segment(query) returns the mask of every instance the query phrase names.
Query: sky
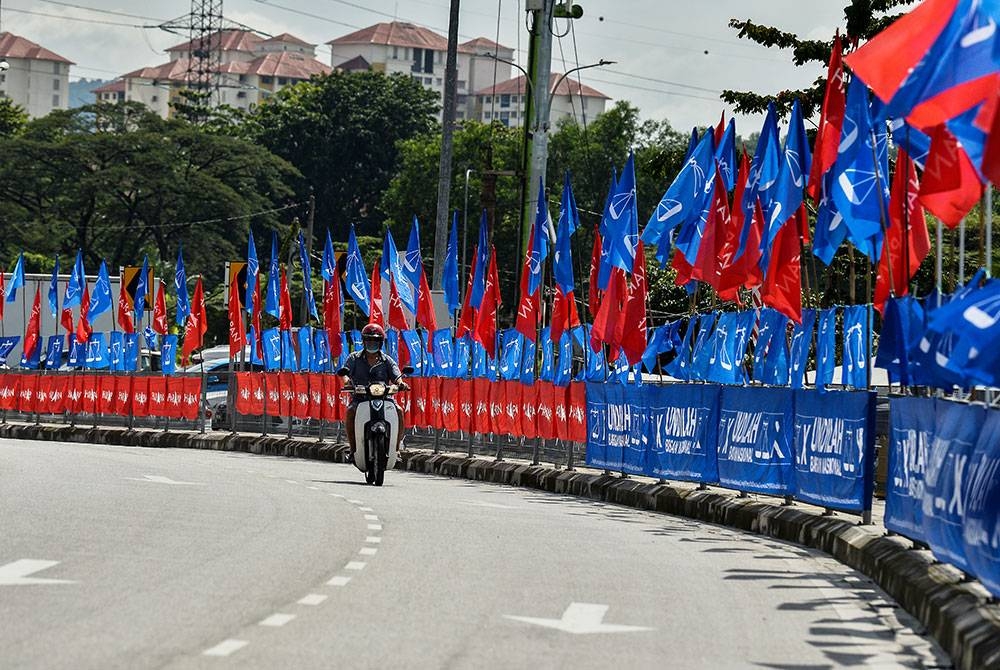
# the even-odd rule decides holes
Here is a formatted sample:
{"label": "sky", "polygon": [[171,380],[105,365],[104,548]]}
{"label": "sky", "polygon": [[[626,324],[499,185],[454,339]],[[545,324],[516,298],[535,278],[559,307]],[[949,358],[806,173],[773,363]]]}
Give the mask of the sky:
{"label": "sky", "polygon": [[[797,68],[790,62],[790,54],[739,39],[728,23],[730,18],[747,18],[810,38],[829,38],[843,20],[842,8],[848,0],[628,0],[578,0],[585,12],[566,35],[553,41],[553,70],[559,71],[604,59],[616,61],[616,65],[581,72],[583,82],[618,100],[628,100],[638,107],[644,119],[666,119],[682,132],[694,125],[714,125],[727,106],[717,97],[724,88],[768,92],[807,86],[826,70],[819,63]],[[137,68],[167,62],[166,48],[186,40],[154,27],[159,23],[190,12],[190,3],[182,0],[10,0],[2,4],[2,29],[26,37],[75,62],[71,78],[108,79]],[[316,57],[329,64],[329,40],[381,21],[410,21],[447,34],[449,0],[223,0],[225,17],[270,34],[288,32],[320,45]],[[522,65],[528,40],[522,0],[462,0],[459,30],[462,41],[480,36],[496,39],[499,13],[499,42],[520,51]],[[760,129],[762,118],[737,117],[738,130],[745,135]],[[556,22],[560,33],[570,30],[565,22]]]}

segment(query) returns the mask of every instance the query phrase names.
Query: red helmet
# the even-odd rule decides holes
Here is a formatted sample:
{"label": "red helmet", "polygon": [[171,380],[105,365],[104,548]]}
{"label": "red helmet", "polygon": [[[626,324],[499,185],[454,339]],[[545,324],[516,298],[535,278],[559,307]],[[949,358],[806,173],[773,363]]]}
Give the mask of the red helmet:
{"label": "red helmet", "polygon": [[383,341],[385,338],[385,333],[383,328],[379,325],[374,323],[370,323],[363,328],[362,333],[362,339],[365,340],[369,339]]}

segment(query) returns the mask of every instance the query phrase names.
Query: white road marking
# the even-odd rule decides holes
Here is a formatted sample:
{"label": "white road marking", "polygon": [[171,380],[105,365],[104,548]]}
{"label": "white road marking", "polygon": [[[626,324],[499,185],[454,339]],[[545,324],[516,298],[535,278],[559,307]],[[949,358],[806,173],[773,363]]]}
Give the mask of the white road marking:
{"label": "white road marking", "polygon": [[382,538],[377,536],[367,536],[365,540],[366,543],[373,543],[377,544],[382,542]]}
{"label": "white road marking", "polygon": [[36,585],[57,584],[70,584],[75,582],[70,580],[39,578],[28,576],[57,565],[59,561],[31,559],[21,559],[16,561],[0,566],[0,586]]}
{"label": "white road marking", "polygon": [[379,519],[377,515],[371,514],[365,514],[364,517],[367,521],[377,522]]}
{"label": "white road marking", "polygon": [[279,627],[283,626],[295,618],[296,615],[283,613],[276,613],[262,620],[258,625],[270,627]]}
{"label": "white road marking", "polygon": [[348,499],[347,502],[357,505],[363,505],[363,502],[358,500],[350,499]]}
{"label": "white road marking", "polygon": [[471,506],[488,508],[495,509],[518,509],[517,507],[495,503],[476,501],[459,501],[461,504]]}
{"label": "white road marking", "polygon": [[169,485],[194,486],[205,485],[202,483],[176,481],[164,476],[152,475],[144,475],[144,478],[125,478],[128,480],[164,484]]}
{"label": "white road marking", "polygon": [[351,577],[343,576],[336,576],[327,582],[327,585],[334,586],[345,586],[351,579]]}
{"label": "white road marking", "polygon": [[312,486],[307,486],[306,488],[310,490],[319,490],[318,487]]}
{"label": "white road marking", "polygon": [[363,547],[359,550],[359,554],[369,556],[374,555],[378,552],[377,548],[371,547]]}
{"label": "white road marking", "polygon": [[351,561],[346,564],[345,569],[350,570],[358,571],[362,570],[366,567],[366,563],[361,561]]}
{"label": "white road marking", "polygon": [[369,507],[359,507],[359,511],[366,512],[373,512],[373,509]]}
{"label": "white road marking", "polygon": [[232,639],[227,639],[215,646],[202,652],[202,655],[218,657],[226,657],[246,646],[248,643],[247,641]]}
{"label": "white road marking", "polygon": [[298,482],[294,480],[289,480],[285,479],[286,483],[292,484],[294,485],[298,484]]}
{"label": "white road marking", "polygon": [[382,525],[378,524],[367,524],[367,529],[371,531],[381,531],[382,529]]}
{"label": "white road marking", "polygon": [[329,596],[322,594],[309,594],[298,601],[298,604],[305,605],[315,606],[320,604],[326,600]]}
{"label": "white road marking", "polygon": [[654,630],[647,627],[603,623],[603,619],[609,607],[608,605],[571,602],[563,613],[561,619],[551,619],[508,615],[504,615],[504,618],[558,630],[577,635],[583,634],[604,633],[636,632]]}
{"label": "white road marking", "polygon": [[334,493],[330,493],[331,496],[343,499],[345,496],[341,494]]}

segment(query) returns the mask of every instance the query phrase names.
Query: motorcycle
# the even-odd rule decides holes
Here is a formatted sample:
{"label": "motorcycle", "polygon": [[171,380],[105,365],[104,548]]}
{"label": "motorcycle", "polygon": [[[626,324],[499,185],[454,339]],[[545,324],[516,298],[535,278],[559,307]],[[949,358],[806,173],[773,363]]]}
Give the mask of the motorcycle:
{"label": "motorcycle", "polygon": [[[372,382],[366,385],[357,385],[342,390],[352,394],[357,402],[355,421],[356,448],[354,456],[354,465],[365,474],[366,483],[370,485],[383,486],[385,471],[394,468],[398,456],[396,447],[400,428],[398,411],[393,396],[401,390],[399,386],[382,382]],[[348,370],[344,368],[337,374],[346,375]]]}

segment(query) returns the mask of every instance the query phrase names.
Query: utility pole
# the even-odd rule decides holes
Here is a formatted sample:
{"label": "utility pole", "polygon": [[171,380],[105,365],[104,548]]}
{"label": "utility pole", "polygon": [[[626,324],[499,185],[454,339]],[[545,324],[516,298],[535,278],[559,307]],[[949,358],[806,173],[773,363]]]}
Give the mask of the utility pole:
{"label": "utility pole", "polygon": [[530,81],[526,82],[525,92],[527,101],[525,107],[524,145],[522,171],[522,200],[521,257],[526,246],[537,204],[538,179],[544,177],[548,150],[548,100],[550,93],[552,34],[550,30],[555,0],[528,0],[525,5],[530,15],[529,32],[528,66],[527,70]]}
{"label": "utility pole", "polygon": [[432,286],[435,291],[443,290],[443,274],[448,236],[449,206],[452,177],[453,135],[456,117],[457,69],[457,55],[459,12],[460,0],[450,0],[450,11],[442,120],[442,142],[439,169],[438,193],[435,232],[433,277]]}

